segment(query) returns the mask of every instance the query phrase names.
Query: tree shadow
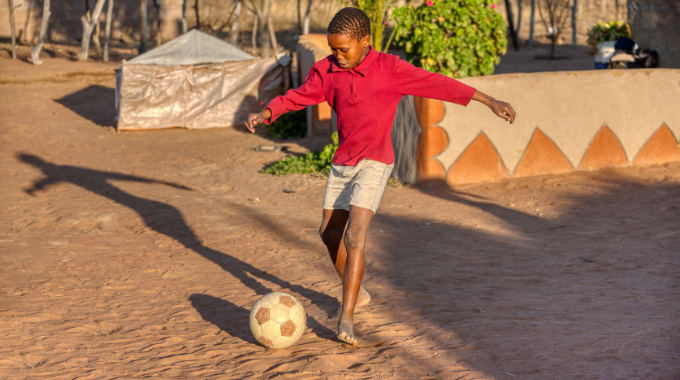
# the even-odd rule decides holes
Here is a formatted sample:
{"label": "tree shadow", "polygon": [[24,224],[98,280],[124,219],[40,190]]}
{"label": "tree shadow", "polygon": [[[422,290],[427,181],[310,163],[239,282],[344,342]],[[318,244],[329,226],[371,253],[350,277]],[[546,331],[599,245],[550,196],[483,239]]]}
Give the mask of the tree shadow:
{"label": "tree shadow", "polygon": [[[42,171],[44,177],[31,185],[25,192],[33,197],[37,192],[59,183],[70,183],[122,205],[138,213],[148,227],[157,232],[176,240],[184,246],[218,265],[224,270],[240,280],[242,284],[249,288],[259,295],[263,295],[273,292],[257,279],[275,284],[282,289],[287,289],[309,299],[319,300],[321,304],[338,302],[333,297],[290,283],[234,257],[205,246],[186,223],[181,213],[177,208],[161,202],[132,195],[110,184],[109,180],[118,180],[163,185],[187,191],[194,190],[179,184],[113,172],[105,172],[76,166],[52,164],[32,154],[19,153],[17,159]],[[308,323],[317,335],[325,337],[333,335],[332,331],[310,317]],[[271,224],[270,228],[277,228]]]}
{"label": "tree shadow", "polygon": [[68,95],[54,101],[68,108],[80,116],[102,127],[109,127],[113,125],[116,117],[115,102],[115,89],[97,85],[91,85],[91,86]]}

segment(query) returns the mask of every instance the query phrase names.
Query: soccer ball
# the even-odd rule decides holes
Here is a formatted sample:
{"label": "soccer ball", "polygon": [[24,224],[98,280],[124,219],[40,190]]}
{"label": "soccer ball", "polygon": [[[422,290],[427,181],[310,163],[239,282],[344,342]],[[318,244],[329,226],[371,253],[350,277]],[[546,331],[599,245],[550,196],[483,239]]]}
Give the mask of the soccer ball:
{"label": "soccer ball", "polygon": [[264,346],[270,348],[284,348],[290,346],[300,339],[305,329],[306,323],[306,315],[303,307],[297,299],[285,293],[279,292],[274,292],[264,296],[256,302],[251,311],[250,316],[250,325],[253,336]]}

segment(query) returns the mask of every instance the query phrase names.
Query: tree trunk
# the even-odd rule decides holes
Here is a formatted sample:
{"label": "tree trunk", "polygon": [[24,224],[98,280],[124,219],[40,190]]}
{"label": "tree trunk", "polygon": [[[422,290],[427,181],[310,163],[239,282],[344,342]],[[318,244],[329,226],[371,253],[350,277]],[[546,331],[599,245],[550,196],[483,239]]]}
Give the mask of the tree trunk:
{"label": "tree trunk", "polygon": [[533,47],[533,43],[534,41],[533,37],[534,33],[535,11],[535,1],[537,0],[531,0],[531,8],[530,25],[529,46],[529,47]]}
{"label": "tree trunk", "polygon": [[42,20],[41,28],[38,41],[37,41],[36,45],[32,47],[31,51],[31,55],[33,63],[37,66],[43,62],[39,59],[39,55],[45,38],[49,20],[51,14],[50,11],[50,0],[44,0]]}
{"label": "tree trunk", "polygon": [[505,0],[506,12],[510,30],[513,47],[515,51],[519,50],[519,48],[517,40],[517,35],[514,26],[513,14],[510,2],[509,0]]}
{"label": "tree trunk", "polygon": [[240,19],[242,4],[240,0],[237,0],[233,14],[232,24],[229,36],[229,42],[233,45],[237,45],[237,41],[240,28]]}
{"label": "tree trunk", "polygon": [[9,10],[9,17],[11,32],[11,43],[12,55],[12,59],[16,59],[17,58],[16,51],[16,39],[15,24],[13,12],[15,8],[13,4],[13,0],[8,0]]}
{"label": "tree trunk", "polygon": [[312,3],[313,0],[309,0],[308,3],[307,10],[305,16],[303,27],[303,34],[309,34],[310,22],[310,15]]}
{"label": "tree trunk", "polygon": [[188,29],[186,16],[186,12],[187,0],[183,0],[182,11],[182,34],[183,34],[187,33]]}
{"label": "tree trunk", "polygon": [[95,24],[95,30],[92,37],[92,41],[96,49],[98,57],[102,57],[102,53],[99,35],[100,35],[100,23],[98,18],[92,20]]}
{"label": "tree trunk", "polygon": [[518,13],[517,20],[516,35],[519,35],[521,26],[522,14],[522,0],[518,0]]}
{"label": "tree trunk", "polygon": [[105,32],[105,43],[103,57],[103,61],[108,62],[109,60],[109,44],[111,32],[112,15],[113,9],[113,4],[114,0],[107,0],[108,4],[106,17]]}
{"label": "tree trunk", "polygon": [[200,26],[199,7],[199,0],[195,0],[194,8],[195,10],[196,28],[200,30]]}
{"label": "tree trunk", "polygon": [[161,7],[157,0],[153,0],[155,10],[156,14],[156,46],[160,46],[162,44],[161,35]]}
{"label": "tree trunk", "polygon": [[257,42],[260,47],[260,56],[263,58],[267,58],[272,56],[271,42],[268,31],[268,21],[271,8],[271,0],[251,0],[256,13],[257,27],[253,29],[257,31]]}
{"label": "tree trunk", "polygon": [[268,17],[267,23],[268,27],[269,38],[270,40],[273,53],[274,57],[277,53],[278,45],[273,25],[271,21],[271,17]]}
{"label": "tree trunk", "polygon": [[255,49],[257,48],[257,38],[258,22],[258,18],[256,14],[255,16],[252,34],[252,39],[251,43],[254,50]]}
{"label": "tree trunk", "polygon": [[577,46],[577,35],[576,18],[576,14],[577,10],[578,0],[573,0],[572,13],[572,40],[573,46]]}
{"label": "tree trunk", "polygon": [[141,22],[141,39],[140,46],[138,50],[139,54],[142,54],[148,51],[147,44],[147,24],[148,20],[147,9],[147,3],[146,5],[147,0],[140,0]]}
{"label": "tree trunk", "polygon": [[81,51],[79,54],[79,61],[87,61],[89,54],[89,45],[91,38],[92,33],[95,26],[95,22],[98,18],[101,13],[103,7],[106,0],[97,0],[94,11],[91,18],[89,22],[86,15],[81,16],[81,20],[83,27],[83,36],[81,42]]}
{"label": "tree trunk", "polygon": [[302,31],[302,0],[297,0],[297,18],[298,30]]}

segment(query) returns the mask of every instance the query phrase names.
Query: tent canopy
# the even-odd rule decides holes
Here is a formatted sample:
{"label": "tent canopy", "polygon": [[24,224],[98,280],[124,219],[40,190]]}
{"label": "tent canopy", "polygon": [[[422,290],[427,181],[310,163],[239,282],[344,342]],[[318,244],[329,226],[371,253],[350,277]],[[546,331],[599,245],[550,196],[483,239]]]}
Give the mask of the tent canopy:
{"label": "tent canopy", "polygon": [[284,53],[272,58],[258,59],[230,44],[200,31],[193,30],[129,61],[123,61],[117,76],[116,97],[116,106],[118,110],[117,130],[140,130],[179,127],[194,129],[243,125],[245,119],[249,113],[260,111],[263,104],[286,91],[289,86],[288,82],[290,57]]}
{"label": "tent canopy", "polygon": [[134,58],[126,62],[133,64],[148,64],[168,66],[177,65],[192,65],[218,63],[233,61],[251,60],[256,58],[228,43],[196,29],[194,29],[164,44]]}

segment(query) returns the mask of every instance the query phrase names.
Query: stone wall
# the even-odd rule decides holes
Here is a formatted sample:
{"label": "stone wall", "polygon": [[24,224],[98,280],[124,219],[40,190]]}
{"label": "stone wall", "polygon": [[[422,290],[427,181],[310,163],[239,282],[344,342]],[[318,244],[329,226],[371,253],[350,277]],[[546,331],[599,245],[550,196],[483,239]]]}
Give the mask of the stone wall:
{"label": "stone wall", "polygon": [[674,68],[680,68],[680,0],[628,0],[628,18],[633,34],[633,39],[643,48],[657,50],[659,54],[659,67]]}

